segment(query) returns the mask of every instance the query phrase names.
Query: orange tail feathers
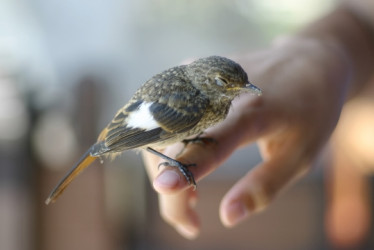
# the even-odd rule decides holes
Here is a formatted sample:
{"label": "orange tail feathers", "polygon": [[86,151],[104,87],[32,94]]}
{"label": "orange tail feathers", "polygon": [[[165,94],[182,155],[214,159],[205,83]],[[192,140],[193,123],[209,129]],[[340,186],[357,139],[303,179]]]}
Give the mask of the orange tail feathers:
{"label": "orange tail feathers", "polygon": [[97,159],[97,157],[93,156],[92,157],[90,153],[91,151],[91,147],[81,158],[74,166],[65,176],[58,184],[53,190],[48,197],[45,202],[47,205],[56,201],[58,197],[59,197],[74,178],[81,172]]}

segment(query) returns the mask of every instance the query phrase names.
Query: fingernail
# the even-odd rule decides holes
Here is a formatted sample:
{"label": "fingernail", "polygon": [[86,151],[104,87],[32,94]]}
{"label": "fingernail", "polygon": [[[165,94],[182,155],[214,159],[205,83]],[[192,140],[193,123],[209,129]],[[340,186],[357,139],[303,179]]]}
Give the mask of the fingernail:
{"label": "fingernail", "polygon": [[172,188],[178,185],[180,181],[180,176],[174,171],[170,170],[166,170],[160,174],[154,181],[154,186],[160,187],[163,188]]}
{"label": "fingernail", "polygon": [[197,237],[198,233],[198,229],[194,227],[190,226],[183,225],[180,225],[176,226],[176,229],[180,234],[189,239],[195,239]]}
{"label": "fingernail", "polygon": [[249,215],[247,214],[249,214],[247,209],[243,203],[239,201],[235,201],[228,206],[225,218],[224,218],[223,222],[226,226],[231,227],[235,225],[241,221]]}

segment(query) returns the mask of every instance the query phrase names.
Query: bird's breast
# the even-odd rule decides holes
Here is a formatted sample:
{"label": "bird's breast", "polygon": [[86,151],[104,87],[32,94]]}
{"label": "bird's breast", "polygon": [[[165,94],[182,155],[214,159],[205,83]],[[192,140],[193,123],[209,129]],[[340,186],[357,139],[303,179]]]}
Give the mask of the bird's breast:
{"label": "bird's breast", "polygon": [[230,103],[219,103],[221,104],[212,105],[207,108],[204,114],[204,115],[198,124],[190,131],[190,135],[198,134],[202,132],[208,128],[213,126],[222,121],[226,118],[228,112],[230,107]]}

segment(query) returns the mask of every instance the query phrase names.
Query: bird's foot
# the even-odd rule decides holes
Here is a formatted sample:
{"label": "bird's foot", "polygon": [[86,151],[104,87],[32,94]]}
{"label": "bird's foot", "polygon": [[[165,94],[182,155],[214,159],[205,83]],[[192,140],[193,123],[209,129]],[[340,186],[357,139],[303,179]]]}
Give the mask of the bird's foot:
{"label": "bird's foot", "polygon": [[188,168],[191,167],[196,166],[196,164],[185,164],[171,158],[149,147],[145,149],[146,150],[160,157],[166,161],[159,164],[158,167],[163,166],[175,167],[183,174],[187,181],[190,186],[191,184],[194,188],[195,191],[196,187],[196,183],[194,177],[192,173]]}
{"label": "bird's foot", "polygon": [[180,162],[170,158],[170,160],[168,160],[159,164],[158,167],[163,166],[175,167],[183,174],[189,185],[191,185],[195,188],[193,189],[196,190],[196,183],[194,177],[192,173],[188,168],[192,166],[196,166],[196,164],[184,164]]}
{"label": "bird's foot", "polygon": [[208,137],[204,137],[200,136],[204,133],[200,133],[200,134],[193,138],[189,139],[185,139],[181,141],[184,145],[184,146],[180,152],[176,155],[176,157],[180,156],[185,150],[188,144],[194,144],[207,145],[211,143],[215,143],[216,145],[217,141],[213,138]]}
{"label": "bird's foot", "polygon": [[202,137],[199,135],[195,137],[190,139],[186,139],[182,140],[182,143],[186,146],[191,143],[196,144],[201,144],[206,145],[210,143],[217,143],[217,142],[214,138],[206,137]]}

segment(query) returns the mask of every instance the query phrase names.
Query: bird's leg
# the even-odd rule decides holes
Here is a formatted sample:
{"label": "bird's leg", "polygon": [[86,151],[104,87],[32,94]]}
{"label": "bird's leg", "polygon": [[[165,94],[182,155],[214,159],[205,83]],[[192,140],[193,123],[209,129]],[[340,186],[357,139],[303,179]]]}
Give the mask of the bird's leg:
{"label": "bird's leg", "polygon": [[214,138],[206,137],[202,137],[203,132],[201,132],[195,137],[190,139],[186,139],[182,140],[182,144],[183,143],[185,147],[189,144],[192,143],[197,144],[201,144],[205,145],[211,143],[217,143],[217,142]]}
{"label": "bird's leg", "polygon": [[184,164],[165,155],[149,147],[146,148],[147,151],[156,155],[165,160],[167,161],[165,162],[160,163],[158,167],[162,166],[161,165],[173,167],[177,167],[182,174],[183,174],[187,181],[190,185],[193,185],[195,191],[196,187],[196,183],[194,178],[193,175],[187,167],[196,166],[196,164]]}
{"label": "bird's leg", "polygon": [[189,139],[185,139],[181,141],[184,145],[183,149],[176,155],[177,157],[183,153],[187,146],[187,145],[191,143],[196,144],[206,145],[210,143],[217,143],[217,142],[214,138],[206,137],[202,137],[203,131],[196,136],[196,137]]}

